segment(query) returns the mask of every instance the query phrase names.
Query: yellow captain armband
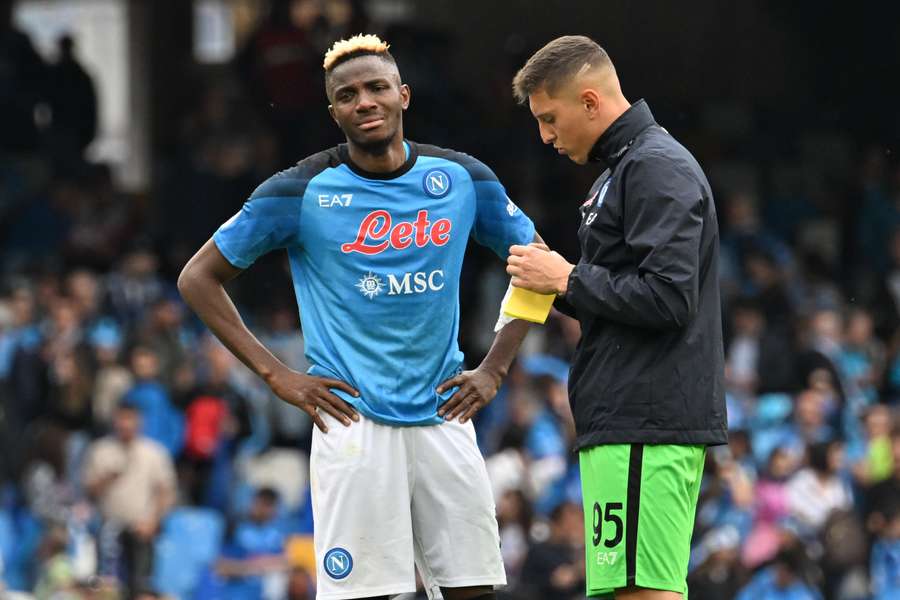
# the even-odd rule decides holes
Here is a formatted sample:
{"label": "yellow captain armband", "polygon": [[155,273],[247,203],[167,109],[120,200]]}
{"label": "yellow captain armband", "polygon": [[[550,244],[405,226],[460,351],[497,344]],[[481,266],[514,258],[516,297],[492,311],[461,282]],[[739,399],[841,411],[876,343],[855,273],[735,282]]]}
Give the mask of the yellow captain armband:
{"label": "yellow captain armband", "polygon": [[524,289],[515,287],[510,284],[501,304],[501,313],[494,331],[498,331],[513,319],[518,319],[540,324],[545,324],[555,298],[555,294],[541,294]]}

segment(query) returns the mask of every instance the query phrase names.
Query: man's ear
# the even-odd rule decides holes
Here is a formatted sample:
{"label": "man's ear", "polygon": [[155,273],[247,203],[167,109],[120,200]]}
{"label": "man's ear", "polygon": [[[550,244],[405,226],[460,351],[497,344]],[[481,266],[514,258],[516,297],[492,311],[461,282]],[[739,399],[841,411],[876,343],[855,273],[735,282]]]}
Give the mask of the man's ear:
{"label": "man's ear", "polygon": [[333,106],[334,105],[329,104],[328,107],[328,111],[331,117],[335,122],[336,123],[338,122],[336,118],[335,112]]}
{"label": "man's ear", "polygon": [[400,92],[402,100],[402,109],[405,110],[409,107],[411,99],[411,88],[406,84],[401,84],[400,88]]}
{"label": "man's ear", "polygon": [[598,114],[602,103],[602,99],[597,91],[588,87],[582,91],[579,96],[579,100],[587,114],[589,119],[594,119]]}

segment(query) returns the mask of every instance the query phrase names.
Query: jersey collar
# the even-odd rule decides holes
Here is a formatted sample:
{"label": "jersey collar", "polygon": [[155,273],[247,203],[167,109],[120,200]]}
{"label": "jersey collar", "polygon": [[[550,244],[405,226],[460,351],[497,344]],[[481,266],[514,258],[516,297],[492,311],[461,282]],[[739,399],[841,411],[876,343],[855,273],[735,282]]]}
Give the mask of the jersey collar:
{"label": "jersey collar", "polygon": [[603,163],[608,169],[613,169],[618,163],[633,143],[638,134],[651,126],[657,124],[646,102],[642,99],[636,102],[613,122],[595,143],[589,154],[589,160]]}
{"label": "jersey collar", "polygon": [[409,171],[414,165],[417,159],[418,153],[417,146],[413,141],[404,140],[404,144],[406,151],[406,161],[397,169],[391,172],[371,172],[363,169],[357,165],[351,160],[347,144],[343,143],[338,145],[338,154],[342,163],[346,164],[353,172],[360,176],[368,179],[385,180],[394,179],[401,176]]}

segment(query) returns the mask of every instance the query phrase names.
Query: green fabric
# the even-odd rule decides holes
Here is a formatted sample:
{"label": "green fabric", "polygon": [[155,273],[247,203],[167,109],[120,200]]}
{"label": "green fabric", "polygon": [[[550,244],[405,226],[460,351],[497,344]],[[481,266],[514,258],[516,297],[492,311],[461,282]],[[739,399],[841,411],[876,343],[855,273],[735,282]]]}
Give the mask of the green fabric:
{"label": "green fabric", "polygon": [[[686,578],[696,506],[705,459],[706,447],[701,445],[661,445],[644,444],[643,449],[635,553],[634,586],[681,592],[687,600]],[[583,449],[580,453],[580,465],[585,517],[587,595],[592,596],[609,596],[614,590],[628,586],[626,550],[628,515],[628,489],[629,467],[633,444],[610,444]]]}

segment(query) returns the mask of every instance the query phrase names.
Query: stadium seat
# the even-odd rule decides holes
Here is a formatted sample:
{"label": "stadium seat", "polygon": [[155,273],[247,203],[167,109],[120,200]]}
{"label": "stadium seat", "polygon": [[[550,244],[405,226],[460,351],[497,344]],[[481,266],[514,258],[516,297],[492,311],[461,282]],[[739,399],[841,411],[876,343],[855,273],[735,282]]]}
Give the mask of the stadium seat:
{"label": "stadium seat", "polygon": [[173,511],[165,520],[162,531],[156,545],[153,581],[157,590],[178,600],[186,600],[190,598],[202,575],[219,555],[224,529],[224,522],[222,516],[214,510],[201,508],[180,508]]}

